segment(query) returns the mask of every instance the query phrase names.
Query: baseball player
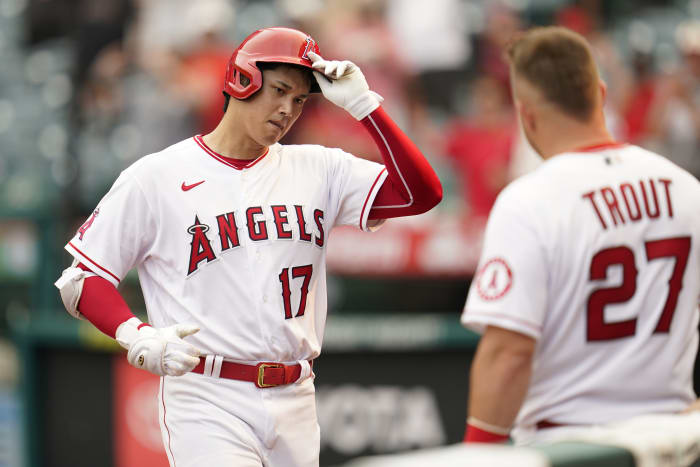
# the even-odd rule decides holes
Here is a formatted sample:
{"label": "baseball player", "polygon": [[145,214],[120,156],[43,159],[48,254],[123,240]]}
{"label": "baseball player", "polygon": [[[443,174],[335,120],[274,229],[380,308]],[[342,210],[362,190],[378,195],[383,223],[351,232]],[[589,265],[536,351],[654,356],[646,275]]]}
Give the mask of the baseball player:
{"label": "baseball player", "polygon": [[698,300],[700,296],[700,182],[663,157],[636,146],[615,142],[606,129],[603,111],[605,88],[599,77],[589,45],[580,35],[556,26],[528,30],[508,48],[514,102],[526,137],[545,162],[535,171],[513,182],[500,194],[489,217],[479,268],[471,285],[461,323],[483,334],[471,370],[466,442],[498,442],[511,436],[517,444],[552,439],[580,428],[646,413],[675,413],[686,409],[695,399],[692,384],[693,365],[698,345]]}
{"label": "baseball player", "polygon": [[[319,435],[314,396],[312,361],[319,355],[326,318],[326,247],[330,230],[337,225],[354,225],[363,230],[375,230],[386,218],[418,214],[433,208],[443,196],[440,181],[419,150],[381,109],[381,97],[371,91],[361,71],[353,62],[324,60],[314,39],[302,32],[284,27],[256,30],[240,44],[229,61],[224,84],[225,112],[220,124],[209,134],[199,135],[142,158],[121,173],[116,182],[66,247],[76,262],[56,281],[67,309],[73,316],[86,318],[128,350],[128,363],[161,376],[159,399],[162,437],[171,466],[318,466]],[[311,145],[282,145],[278,143],[300,115],[310,94],[318,91],[365,126],[382,152],[384,165],[357,158],[341,150]],[[130,268],[137,267],[150,323],[143,323],[131,313],[115,288]]]}

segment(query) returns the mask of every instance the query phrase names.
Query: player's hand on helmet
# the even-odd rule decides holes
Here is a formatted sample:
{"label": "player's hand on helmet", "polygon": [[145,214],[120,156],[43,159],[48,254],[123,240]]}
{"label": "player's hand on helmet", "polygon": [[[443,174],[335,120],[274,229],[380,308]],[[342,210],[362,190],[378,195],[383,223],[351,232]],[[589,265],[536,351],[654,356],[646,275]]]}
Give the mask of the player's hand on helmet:
{"label": "player's hand on helmet", "polygon": [[199,331],[197,326],[189,324],[177,324],[163,328],[155,328],[148,326],[141,326],[141,321],[136,318],[132,318],[118,326],[116,338],[120,345],[128,350],[127,359],[132,366],[143,369],[160,376],[180,376],[192,370],[200,362],[199,357],[203,352],[182,339]]}
{"label": "player's hand on helmet", "polygon": [[323,94],[327,99],[348,112],[357,120],[362,120],[379,106],[383,99],[380,95],[370,90],[364,75],[358,66],[350,61],[325,60],[320,55],[309,51],[308,55],[312,62],[315,77]]}

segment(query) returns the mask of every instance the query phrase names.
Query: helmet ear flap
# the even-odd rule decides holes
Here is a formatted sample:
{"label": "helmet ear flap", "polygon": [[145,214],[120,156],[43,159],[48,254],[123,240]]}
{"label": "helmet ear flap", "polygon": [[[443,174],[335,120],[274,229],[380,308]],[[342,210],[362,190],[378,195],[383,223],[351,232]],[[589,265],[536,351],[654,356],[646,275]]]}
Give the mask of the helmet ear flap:
{"label": "helmet ear flap", "polygon": [[242,72],[239,67],[234,64],[231,64],[228,72],[227,79],[228,84],[224,91],[236,97],[246,92],[252,82],[251,78],[246,74]]}
{"label": "helmet ear flap", "polygon": [[244,74],[239,72],[238,75],[238,81],[242,89],[246,88],[250,85],[251,81],[249,77]]}

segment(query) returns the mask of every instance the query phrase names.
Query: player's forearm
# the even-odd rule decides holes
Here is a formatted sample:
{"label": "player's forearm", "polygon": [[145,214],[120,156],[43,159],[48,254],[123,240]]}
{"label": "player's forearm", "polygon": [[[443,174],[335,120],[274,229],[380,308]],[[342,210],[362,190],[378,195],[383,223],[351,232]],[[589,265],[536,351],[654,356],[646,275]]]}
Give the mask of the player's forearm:
{"label": "player's forearm", "polygon": [[[111,337],[115,338],[116,331],[120,324],[134,317],[128,306],[116,288],[109,281],[98,276],[85,278],[82,291],[78,305],[78,309],[83,316],[102,332]],[[82,269],[87,269],[82,264]]]}
{"label": "player's forearm", "polygon": [[474,361],[474,367],[471,378],[469,405],[469,415],[492,425],[505,428],[511,427],[515,419],[526,394],[531,372],[530,367],[531,361],[524,356],[512,355],[501,355],[493,358],[483,358]]}
{"label": "player's forearm", "polygon": [[442,198],[442,186],[436,174],[421,152],[386,113],[380,106],[361,121],[365,126],[379,148],[388,173],[388,177],[373,204],[369,219],[394,217],[419,214],[428,211],[438,204]]}
{"label": "player's forearm", "polygon": [[515,419],[527,392],[531,375],[532,355],[531,351],[504,347],[500,343],[490,342],[487,338],[480,343],[471,369],[468,416],[489,425],[509,430]]}
{"label": "player's forearm", "polygon": [[[163,328],[152,328],[148,323],[143,323],[133,315],[117,290],[110,282],[98,276],[84,278],[77,308],[78,312],[104,333],[117,340],[120,345],[128,350],[127,359],[132,366],[143,369],[160,376],[179,376],[193,370],[200,361],[202,351],[181,339],[199,331],[199,327],[192,324],[177,324]],[[91,271],[81,263],[77,267],[85,271]],[[74,310],[68,312],[75,316]]]}

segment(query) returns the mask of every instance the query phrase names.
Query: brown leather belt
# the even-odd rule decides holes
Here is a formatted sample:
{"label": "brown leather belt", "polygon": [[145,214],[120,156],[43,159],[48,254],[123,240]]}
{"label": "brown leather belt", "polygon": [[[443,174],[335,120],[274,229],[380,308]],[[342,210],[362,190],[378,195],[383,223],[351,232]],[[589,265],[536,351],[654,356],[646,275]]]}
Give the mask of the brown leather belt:
{"label": "brown leather belt", "polygon": [[[287,365],[279,363],[262,362],[255,365],[249,365],[232,362],[222,361],[218,377],[237,380],[253,382],[259,388],[266,388],[279,386],[293,383],[298,380],[301,374],[302,368],[301,364]],[[200,363],[191,371],[200,374],[205,374],[205,358],[200,356]],[[309,361],[310,366],[313,367],[313,362]]]}

